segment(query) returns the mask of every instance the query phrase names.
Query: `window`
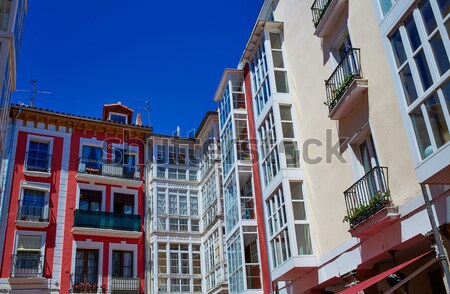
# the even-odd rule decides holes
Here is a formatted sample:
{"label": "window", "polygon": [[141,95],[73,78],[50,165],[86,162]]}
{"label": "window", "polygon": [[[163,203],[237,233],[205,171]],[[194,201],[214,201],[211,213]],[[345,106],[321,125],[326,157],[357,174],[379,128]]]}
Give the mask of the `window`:
{"label": "window", "polygon": [[272,57],[273,63],[276,89],[278,93],[289,93],[289,90],[287,74],[285,67],[284,60],[283,62],[282,42],[280,33],[270,33],[270,40]]}
{"label": "window", "polygon": [[397,0],[379,0],[380,2],[380,4],[383,15],[386,15],[390,10],[394,4]]}
{"label": "window", "polygon": [[227,257],[228,285],[230,293],[241,293],[244,289],[243,267],[242,262],[242,251],[240,233],[238,229],[227,241]]}
{"label": "window", "polygon": [[103,152],[102,148],[92,146],[84,145],[82,149],[82,163],[83,167],[80,166],[80,171],[81,171],[89,173],[98,174],[101,172],[102,166],[102,162]]}
{"label": "window", "polygon": [[268,68],[266,54],[264,44],[264,37],[262,37],[251,62],[251,73],[252,83],[253,97],[255,101],[254,105],[255,105],[257,115],[259,115],[271,96],[271,90],[268,75]]}
{"label": "window", "polygon": [[98,280],[98,250],[86,249],[76,249],[75,271],[73,279],[75,285],[81,283],[85,284],[88,283],[93,284],[97,284]]}
{"label": "window", "polygon": [[271,181],[278,173],[280,169],[279,159],[278,152],[278,148],[276,144],[277,140],[275,130],[275,124],[273,115],[272,111],[270,111],[258,130],[259,148],[262,160],[262,166],[264,182],[266,187]]}
{"label": "window", "polygon": [[134,195],[130,194],[116,193],[114,193],[114,213],[125,214],[134,214]]}
{"label": "window", "polygon": [[270,246],[274,268],[278,267],[281,264],[291,257],[291,247],[289,241],[289,235],[286,212],[284,192],[280,186],[266,203],[267,209],[269,216],[267,221],[269,226]]}
{"label": "window", "polygon": [[166,256],[167,252],[166,248],[166,243],[159,243],[158,246],[158,273],[162,274],[166,274],[167,272],[167,258]]}
{"label": "window", "polygon": [[185,165],[186,163],[186,149],[178,146],[170,146],[169,149],[169,164],[176,164]]}
{"label": "window", "polygon": [[113,274],[112,272],[113,277],[120,277],[129,278],[133,277],[133,252],[123,251],[113,251],[112,254],[112,266]]}
{"label": "window", "polygon": [[165,189],[159,188],[157,188],[157,213],[158,215],[163,214],[163,215],[167,213],[166,210],[166,194]]}
{"label": "window", "polygon": [[232,166],[236,160],[235,158],[234,147],[234,140],[233,135],[232,124],[231,120],[229,120],[223,130],[221,137],[222,151],[223,149],[222,156],[222,160],[223,172],[225,178],[231,170]]}
{"label": "window", "polygon": [[109,120],[126,124],[128,123],[128,117],[127,115],[113,112],[110,112],[109,115]]}
{"label": "window", "polygon": [[32,235],[18,234],[16,237],[16,250],[12,257],[11,277],[38,277],[42,276],[43,272],[43,260],[44,260],[42,252],[43,248],[42,247],[43,235]]}
{"label": "window", "polygon": [[156,152],[156,162],[159,164],[166,164],[166,151],[165,146],[161,145],[157,145]]}
{"label": "window", "polygon": [[282,127],[284,150],[286,165],[289,168],[296,168],[300,166],[299,157],[299,152],[297,144],[295,140],[294,130],[291,109],[292,107],[289,105],[280,105],[279,109],[280,111],[280,115]]}
{"label": "window", "polygon": [[48,142],[30,141],[29,143],[26,164],[26,170],[29,171],[50,172],[50,163],[49,144]]}
{"label": "window", "polygon": [[189,246],[186,244],[170,244],[170,260],[171,274],[189,274]]}
{"label": "window", "polygon": [[102,191],[89,190],[85,189],[80,189],[80,193],[79,208],[80,210],[101,211]]}
{"label": "window", "polygon": [[298,254],[301,255],[311,255],[313,251],[312,250],[311,238],[310,227],[307,218],[305,203],[305,201],[303,193],[302,182],[292,181],[294,182],[290,182],[290,190],[293,206],[295,229],[296,238]]}
{"label": "window", "polygon": [[198,198],[193,196],[191,193],[190,202],[190,214],[193,216],[197,216],[198,214]]}
{"label": "window", "polygon": [[23,190],[21,199],[19,201],[19,205],[18,209],[17,220],[42,221],[48,221],[48,200],[46,200],[46,192],[44,191],[25,188]]}
{"label": "window", "polygon": [[8,1],[3,0],[4,1],[0,1],[0,30],[3,31],[7,31],[8,29],[8,25],[10,17],[12,0],[6,0]]}
{"label": "window", "polygon": [[449,130],[450,126],[450,119],[448,103],[448,88],[449,82],[440,78],[450,70],[450,62],[448,54],[450,47],[448,40],[448,32],[442,24],[449,13],[450,5],[438,0],[422,0],[415,5],[413,10],[389,37],[394,56],[400,83],[402,85],[405,102],[417,143],[419,159],[425,158],[450,140]]}
{"label": "window", "polygon": [[171,292],[190,292],[190,279],[176,279],[172,278],[171,281]]}

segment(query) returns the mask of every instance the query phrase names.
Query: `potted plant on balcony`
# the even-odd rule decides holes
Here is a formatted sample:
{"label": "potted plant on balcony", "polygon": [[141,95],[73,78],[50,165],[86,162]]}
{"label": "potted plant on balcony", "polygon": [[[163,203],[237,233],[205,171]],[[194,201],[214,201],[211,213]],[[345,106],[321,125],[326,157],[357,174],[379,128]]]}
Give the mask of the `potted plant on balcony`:
{"label": "potted plant on balcony", "polygon": [[343,218],[343,222],[349,222],[351,227],[353,227],[362,222],[383,208],[389,205],[391,201],[390,198],[390,190],[386,190],[384,193],[378,190],[376,194],[371,198],[367,204],[363,204],[353,209]]}

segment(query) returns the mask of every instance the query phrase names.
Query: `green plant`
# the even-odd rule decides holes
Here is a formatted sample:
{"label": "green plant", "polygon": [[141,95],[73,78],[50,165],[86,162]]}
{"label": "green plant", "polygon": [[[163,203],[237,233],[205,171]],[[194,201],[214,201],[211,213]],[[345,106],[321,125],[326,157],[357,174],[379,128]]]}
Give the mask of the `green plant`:
{"label": "green plant", "polygon": [[367,204],[362,204],[361,206],[354,208],[343,218],[343,222],[348,222],[351,224],[362,216],[369,212],[376,206],[382,203],[391,201],[390,200],[390,190],[386,190],[385,192],[382,192],[378,190],[376,194],[371,198]]}
{"label": "green plant", "polygon": [[353,77],[352,75],[345,75],[343,80],[342,83],[340,83],[338,88],[334,91],[335,97],[343,93],[344,90],[346,89],[347,85]]}

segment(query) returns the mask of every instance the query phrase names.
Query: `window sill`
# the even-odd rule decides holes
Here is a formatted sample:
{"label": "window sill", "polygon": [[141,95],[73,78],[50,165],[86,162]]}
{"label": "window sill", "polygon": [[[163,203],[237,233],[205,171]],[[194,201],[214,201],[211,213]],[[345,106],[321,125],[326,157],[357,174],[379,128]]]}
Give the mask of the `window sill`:
{"label": "window sill", "polygon": [[51,172],[36,171],[24,170],[24,173],[26,176],[35,177],[49,178],[51,176]]}
{"label": "window sill", "polygon": [[48,227],[49,223],[48,221],[40,221],[20,220],[16,220],[15,222],[18,227],[38,228],[44,228]]}

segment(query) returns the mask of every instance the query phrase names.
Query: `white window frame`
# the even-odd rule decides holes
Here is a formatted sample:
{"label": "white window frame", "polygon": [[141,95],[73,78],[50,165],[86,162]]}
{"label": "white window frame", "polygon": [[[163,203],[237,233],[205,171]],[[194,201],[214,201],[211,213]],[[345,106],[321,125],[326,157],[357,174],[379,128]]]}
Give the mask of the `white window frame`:
{"label": "white window frame", "polygon": [[[108,114],[108,120],[110,120],[116,122],[118,121],[115,121],[111,119],[112,115],[116,115],[118,116],[125,117],[125,124],[126,124],[130,123],[128,121],[128,115],[116,112],[110,111]],[[123,122],[118,122],[120,123],[121,123]]]}
{"label": "white window frame", "polygon": [[22,180],[20,183],[20,193],[19,200],[23,200],[24,194],[24,190],[26,189],[40,191],[45,192],[44,200],[47,204],[46,211],[47,217],[48,215],[48,220],[50,220],[50,212],[49,201],[51,185],[48,183],[33,182],[27,181]]}
{"label": "white window frame", "polygon": [[82,189],[91,190],[100,191],[102,192],[102,196],[101,209],[100,211],[105,212],[106,198],[106,186],[100,185],[90,184],[78,183],[77,187],[76,196],[76,209],[79,209],[80,194],[80,190]]}
{"label": "white window frame", "polygon": [[[16,230],[15,233],[14,237],[14,241],[13,254],[17,254],[17,252],[18,240],[20,235],[31,236],[40,236],[41,238],[41,244],[40,253],[43,257],[42,258],[43,265],[42,263],[42,275],[44,275],[45,266],[44,268],[45,261],[46,255],[45,257],[46,239],[46,232],[40,231],[32,231]],[[15,267],[12,267],[11,272],[12,270],[11,274],[14,274],[13,269]],[[11,262],[15,262],[12,259]]]}
{"label": "white window frame", "polygon": [[[53,152],[54,139],[53,137],[43,136],[32,134],[28,134],[27,138],[26,149],[26,153],[27,155],[25,159],[25,163],[23,168],[24,170],[24,174],[32,176],[46,177],[50,177],[51,173],[52,158]],[[26,168],[26,163],[28,159],[29,146],[31,141],[43,143],[47,143],[49,147],[48,148],[48,154],[47,154],[49,158],[48,165],[48,172],[36,171],[28,171]]]}
{"label": "white window frame", "polygon": [[[132,252],[133,254],[133,276],[139,276],[138,273],[138,248],[137,244],[128,244],[127,245],[125,241],[120,242],[122,243],[109,243],[108,267],[108,289],[111,289],[112,277],[113,273],[112,268],[112,255],[113,251],[125,251]],[[100,255],[99,258],[100,260]]]}

